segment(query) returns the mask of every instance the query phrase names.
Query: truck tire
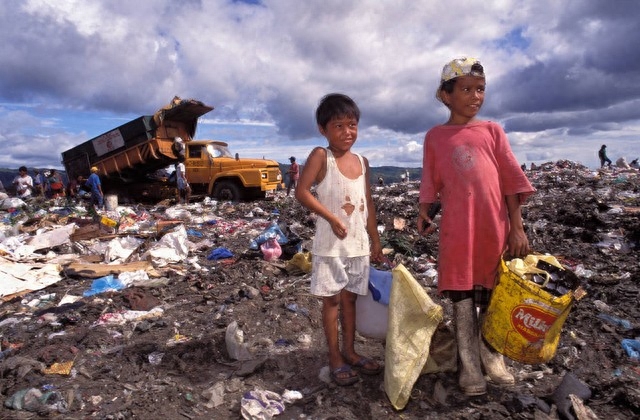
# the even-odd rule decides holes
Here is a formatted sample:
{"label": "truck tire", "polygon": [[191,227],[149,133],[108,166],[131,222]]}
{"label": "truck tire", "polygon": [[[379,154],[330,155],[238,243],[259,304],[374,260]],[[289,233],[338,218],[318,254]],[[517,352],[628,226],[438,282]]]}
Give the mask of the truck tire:
{"label": "truck tire", "polygon": [[242,192],[239,186],[235,182],[227,180],[217,182],[214,187],[212,195],[216,199],[222,201],[240,201],[242,198]]}

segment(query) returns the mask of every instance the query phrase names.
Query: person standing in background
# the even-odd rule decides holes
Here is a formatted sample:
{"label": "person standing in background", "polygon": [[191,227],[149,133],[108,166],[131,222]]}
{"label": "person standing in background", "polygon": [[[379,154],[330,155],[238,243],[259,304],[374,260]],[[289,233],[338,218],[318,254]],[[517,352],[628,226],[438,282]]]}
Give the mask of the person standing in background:
{"label": "person standing in background", "polygon": [[299,166],[296,162],[296,158],[292,156],[288,159],[290,159],[291,164],[288,171],[289,179],[289,183],[287,189],[287,196],[289,196],[291,190],[296,188],[299,177]]}
{"label": "person standing in background", "polygon": [[13,183],[15,185],[17,196],[22,199],[26,199],[31,197],[32,193],[33,185],[33,180],[28,173],[27,169],[24,165],[19,168],[19,174],[14,178]]}
{"label": "person standing in background", "polygon": [[91,192],[91,199],[90,204],[94,209],[95,211],[103,209],[104,203],[104,196],[101,185],[101,181],[98,175],[99,169],[96,167],[90,167],[91,174],[85,183],[86,187],[90,188]]}
{"label": "person standing in background", "polygon": [[608,167],[610,168],[612,163],[612,162],[608,157],[606,152],[606,148],[607,146],[603,144],[599,150],[598,152],[598,156],[600,160],[601,166],[601,168],[603,168],[606,162]]}
{"label": "person standing in background", "polygon": [[54,169],[50,169],[50,174],[48,178],[49,189],[51,194],[51,198],[63,197],[65,194],[64,188],[64,184],[62,180],[62,176]]}
{"label": "person standing in background", "polygon": [[44,192],[43,186],[44,180],[42,174],[39,169],[35,168],[34,169],[34,175],[33,179],[34,185],[34,196],[39,197],[43,196]]}
{"label": "person standing in background", "polygon": [[186,176],[186,168],[184,163],[185,159],[184,156],[178,156],[178,163],[175,164],[176,177],[176,181],[178,189],[178,204],[189,204],[190,199],[191,189]]}

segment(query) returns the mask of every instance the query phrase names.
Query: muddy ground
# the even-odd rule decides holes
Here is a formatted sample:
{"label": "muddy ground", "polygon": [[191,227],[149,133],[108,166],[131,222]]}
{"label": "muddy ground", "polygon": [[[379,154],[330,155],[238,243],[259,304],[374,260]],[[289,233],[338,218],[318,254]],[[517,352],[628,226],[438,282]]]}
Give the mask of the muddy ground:
{"label": "muddy ground", "polygon": [[[49,287],[8,300],[0,305],[0,329],[3,353],[0,368],[0,418],[199,419],[241,418],[242,396],[250,390],[299,391],[301,398],[287,404],[278,419],[419,419],[430,418],[469,419],[527,419],[564,418],[550,397],[566,373],[571,372],[591,391],[581,418],[623,419],[640,417],[640,365],[621,347],[621,339],[640,337],[638,307],[640,270],[638,252],[640,237],[640,181],[637,172],[594,172],[568,161],[547,164],[528,173],[538,192],[523,209],[527,231],[534,250],[555,255],[580,276],[588,295],[575,304],[566,322],[556,355],[549,363],[536,366],[507,361],[518,382],[510,389],[489,384],[487,396],[469,398],[458,392],[455,373],[446,372],[420,376],[403,411],[395,411],[384,393],[383,376],[364,376],[352,387],[338,387],[321,379],[320,371],[328,363],[320,320],[320,300],[308,294],[308,274],[288,268],[285,256],[274,264],[263,260],[260,252],[248,249],[249,240],[261,229],[251,221],[278,218],[284,231],[300,238],[307,249],[313,234],[313,218],[293,199],[280,192],[270,201],[212,206],[197,204],[188,207],[191,217],[184,221],[192,242],[203,245],[183,262],[159,267],[147,287],[137,287],[85,297],[74,303],[57,306],[63,295],[81,296],[91,285],[92,279],[72,275]],[[426,289],[434,301],[443,305],[445,318],[441,328],[449,328],[450,306],[436,295],[430,263],[437,257],[437,237],[419,238],[415,228],[418,183],[413,182],[373,188],[380,224],[384,225],[383,241],[393,260],[404,265]],[[227,350],[225,335],[228,325],[236,321],[253,353],[252,360],[234,361]],[[20,409],[4,407],[16,392],[32,388],[49,394],[46,404]],[[120,310],[162,308],[162,313],[131,321],[102,325],[97,321]],[[359,336],[356,345],[360,353],[384,360],[384,342]],[[209,260],[210,251],[221,246],[233,252],[233,259]],[[58,253],[87,251],[86,242],[53,248]],[[50,372],[55,363],[70,362],[71,369],[59,374]],[[617,324],[599,318],[601,312],[630,322]],[[145,208],[148,212],[161,218],[163,205]],[[192,224],[214,214],[222,222]],[[40,297],[41,303],[27,305]]]}

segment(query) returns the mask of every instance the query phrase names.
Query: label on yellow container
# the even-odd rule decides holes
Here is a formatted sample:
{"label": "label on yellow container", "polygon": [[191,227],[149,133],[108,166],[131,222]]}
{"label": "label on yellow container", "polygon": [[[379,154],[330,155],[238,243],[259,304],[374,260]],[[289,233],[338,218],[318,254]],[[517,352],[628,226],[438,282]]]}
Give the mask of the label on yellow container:
{"label": "label on yellow container", "polygon": [[493,291],[491,299],[482,327],[482,333],[487,342],[497,351],[510,358],[525,364],[534,364],[545,363],[552,359],[555,354],[558,345],[563,324],[567,317],[574,301],[574,293],[570,292],[560,297],[553,296],[542,289],[534,282],[521,278],[509,269],[502,260],[498,284]]}

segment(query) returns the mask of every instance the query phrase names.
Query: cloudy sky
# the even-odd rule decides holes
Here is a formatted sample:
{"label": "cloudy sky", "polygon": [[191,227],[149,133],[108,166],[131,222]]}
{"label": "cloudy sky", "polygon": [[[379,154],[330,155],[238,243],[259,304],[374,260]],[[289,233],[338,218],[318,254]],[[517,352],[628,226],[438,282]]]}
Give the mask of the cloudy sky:
{"label": "cloudy sky", "polygon": [[351,0],[261,0],[250,1],[210,0],[17,0],[3,3],[0,22],[0,167],[16,168],[20,165],[61,168],[61,152],[141,115],[150,115],[177,96],[197,99],[216,108],[201,119],[196,137],[229,141],[232,151],[247,157],[266,157],[285,163],[292,154],[303,162],[313,146],[327,144],[315,127],[314,112],[320,97],[331,92],[344,92],[356,100],[362,111],[359,138],[354,150],[368,157],[372,166],[420,167],[424,132],[449,117],[445,107],[433,98],[443,64],[458,56],[479,57],[487,73],[487,94],[480,116],[503,124],[518,160],[526,164],[569,159],[595,168],[598,164],[596,150],[606,143],[610,159],[625,156],[629,162],[640,154],[640,0],[489,0],[475,3],[467,0]]}

